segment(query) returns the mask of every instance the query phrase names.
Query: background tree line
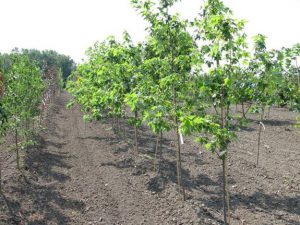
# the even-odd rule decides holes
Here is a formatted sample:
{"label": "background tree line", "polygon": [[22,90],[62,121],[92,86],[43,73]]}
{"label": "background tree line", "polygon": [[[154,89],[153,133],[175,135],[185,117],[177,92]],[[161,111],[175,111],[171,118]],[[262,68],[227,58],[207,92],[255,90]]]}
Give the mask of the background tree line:
{"label": "background tree line", "polygon": [[61,72],[62,78],[65,82],[67,78],[76,67],[76,64],[73,59],[69,56],[62,54],[59,53],[53,50],[45,50],[41,51],[36,49],[23,49],[19,50],[18,48],[14,48],[11,52],[12,53],[0,53],[0,69],[3,73],[7,73],[11,68],[13,64],[13,62],[12,55],[16,53],[27,56],[28,57],[30,61],[35,62],[35,63],[41,70],[45,75],[48,70],[55,68]]}

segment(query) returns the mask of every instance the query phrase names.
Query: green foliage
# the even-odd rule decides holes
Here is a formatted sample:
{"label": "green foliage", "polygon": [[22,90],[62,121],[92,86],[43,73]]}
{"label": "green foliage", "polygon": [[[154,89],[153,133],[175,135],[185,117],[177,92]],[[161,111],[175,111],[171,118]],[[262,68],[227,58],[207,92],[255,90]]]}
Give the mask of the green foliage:
{"label": "green foliage", "polygon": [[[232,11],[224,5],[221,1],[215,0],[208,0],[204,5],[199,17],[194,23],[197,28],[198,47],[203,61],[198,61],[202,66],[203,75],[200,79],[198,86],[199,94],[205,97],[204,99],[199,99],[197,104],[205,104],[208,100],[214,107],[217,114],[209,117],[211,121],[208,126],[201,127],[201,129],[195,129],[196,132],[200,134],[198,141],[206,146],[207,149],[217,153],[222,159],[226,156],[226,152],[229,144],[235,136],[231,128],[230,122],[232,117],[229,110],[232,102],[245,102],[252,98],[253,92],[251,80],[251,76],[247,72],[247,62],[249,54],[247,51],[246,36],[243,32],[245,21],[241,20],[237,20],[233,18]],[[208,118],[201,109],[197,114],[204,118]],[[209,137],[203,137],[203,133],[211,135]],[[195,127],[200,126],[196,122]],[[204,96],[201,92],[205,92]]]}
{"label": "green foliage", "polygon": [[97,42],[93,47],[88,49],[87,53],[89,58],[89,63],[83,64],[78,67],[77,71],[73,73],[70,77],[67,88],[75,97],[76,101],[83,105],[83,108],[85,112],[96,119],[101,119],[107,117],[124,117],[126,104],[135,110],[138,105],[137,99],[134,99],[134,94],[131,92],[136,83],[138,68],[137,66],[141,60],[140,51],[141,45],[134,46],[131,41],[130,36],[126,33],[124,33],[123,43],[116,41],[114,37],[110,37],[105,41],[101,43]]}
{"label": "green foliage", "polygon": [[[254,37],[254,51],[250,52],[246,41],[247,37],[244,31],[245,21],[235,19],[231,10],[223,4],[222,0],[206,0],[198,18],[191,22],[181,19],[179,15],[170,13],[170,9],[178,1],[174,0],[131,0],[133,6],[148,23],[146,42],[134,46],[128,33],[124,33],[122,41],[118,41],[113,37],[109,37],[102,42],[98,42],[87,50],[88,61],[78,66],[76,71],[69,77],[67,88],[74,96],[76,101],[81,104],[87,119],[95,119],[114,118],[116,122],[123,117],[136,128],[143,123],[148,125],[155,134],[161,134],[172,129],[176,130],[178,182],[180,186],[181,173],[180,144],[179,138],[181,134],[196,136],[196,141],[213,153],[217,154],[222,161],[224,183],[226,183],[226,159],[230,143],[236,138],[234,126],[238,117],[232,114],[231,109],[232,104],[248,104],[248,109],[242,114],[246,114],[249,109],[254,109],[262,114],[265,108],[277,104],[283,106],[289,104],[294,107],[299,107],[300,100],[299,87],[299,68],[292,63],[299,54],[300,45],[295,45],[292,49],[272,50],[267,50],[266,37],[260,34]],[[244,115],[241,124],[248,125]],[[128,109],[132,110],[128,117]],[[193,37],[191,30],[195,31]],[[216,112],[211,112],[212,107]]]}
{"label": "green foliage", "polygon": [[9,117],[13,117],[18,120],[29,118],[37,115],[38,111],[38,107],[42,100],[42,94],[45,89],[45,87],[39,68],[30,62],[29,58],[25,56],[16,54],[12,58],[12,67],[9,72],[6,76],[5,81],[5,94],[3,98],[4,107]]}
{"label": "green foliage", "polygon": [[35,62],[38,67],[45,73],[50,68],[54,67],[61,71],[62,79],[65,82],[67,78],[72,72],[76,67],[75,62],[68,56],[61,54],[60,54],[55,51],[51,50],[47,50],[41,51],[34,49],[15,49],[10,53],[0,54],[0,71],[2,71],[6,73],[10,70],[14,62],[14,54],[16,53],[24,55],[28,57],[31,62]]}
{"label": "green foliage", "polygon": [[[228,145],[234,137],[231,123],[234,117],[229,110],[232,103],[239,104],[249,103],[261,113],[265,107],[275,104],[284,105],[291,101],[295,107],[299,101],[298,87],[295,81],[295,69],[292,62],[299,53],[299,45],[280,51],[268,51],[266,45],[266,37],[260,33],[254,37],[254,52],[250,54],[246,40],[247,36],[244,32],[245,21],[235,19],[231,10],[219,0],[207,0],[201,10],[200,17],[191,23],[181,19],[179,15],[169,13],[170,9],[177,1],[170,0],[152,1],[131,0],[132,5],[142,16],[149,23],[147,41],[142,44],[134,45],[128,33],[124,33],[123,41],[119,42],[113,37],[108,37],[104,42],[98,42],[92,47],[87,50],[88,61],[78,66],[77,70],[69,77],[68,89],[82,106],[89,118],[100,119],[111,117],[116,118],[124,117],[127,106],[133,112],[141,116],[141,118],[129,116],[128,120],[130,124],[139,125],[144,122],[156,133],[180,126],[183,133],[190,134],[197,132],[201,136],[210,136],[209,140],[219,143],[207,145],[215,153],[213,146],[219,147],[219,153],[226,151]],[[212,105],[217,113],[209,117],[206,112]],[[190,26],[196,31],[195,38],[189,33]],[[198,121],[205,121],[209,118],[211,122],[204,126]]]}
{"label": "green foliage", "polygon": [[[10,129],[14,131],[16,138],[17,164],[19,169],[19,161],[18,148],[21,146],[25,147],[33,144],[34,142],[28,138],[33,134],[28,125],[29,120],[40,114],[39,107],[42,102],[42,97],[45,90],[46,86],[42,78],[41,72],[38,66],[31,61],[26,55],[17,53],[10,54],[11,65],[4,75],[3,91],[3,95],[0,100],[1,102],[1,135],[4,135],[6,131]],[[21,136],[21,142],[19,141],[18,136]]]}
{"label": "green foliage", "polygon": [[66,109],[71,109],[73,106],[74,108],[75,102],[73,99],[72,101],[68,102],[66,106],[68,108]]}

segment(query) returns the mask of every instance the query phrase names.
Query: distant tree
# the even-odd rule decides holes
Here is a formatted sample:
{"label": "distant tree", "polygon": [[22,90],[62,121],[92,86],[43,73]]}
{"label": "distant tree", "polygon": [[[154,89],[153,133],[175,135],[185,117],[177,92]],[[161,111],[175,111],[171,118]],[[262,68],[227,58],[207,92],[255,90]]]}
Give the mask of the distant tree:
{"label": "distant tree", "polygon": [[0,71],[4,73],[5,73],[11,68],[12,62],[11,57],[10,59],[10,54],[5,53],[3,54],[0,53]]}
{"label": "distant tree", "polygon": [[22,49],[22,53],[26,55],[28,55],[29,59],[32,60],[36,61],[41,70],[45,72],[47,70],[50,68],[56,67],[57,69],[61,70],[64,82],[67,78],[72,72],[76,67],[76,65],[73,59],[72,59],[68,56],[61,54],[60,54],[53,50],[47,50],[41,51],[34,49]]}

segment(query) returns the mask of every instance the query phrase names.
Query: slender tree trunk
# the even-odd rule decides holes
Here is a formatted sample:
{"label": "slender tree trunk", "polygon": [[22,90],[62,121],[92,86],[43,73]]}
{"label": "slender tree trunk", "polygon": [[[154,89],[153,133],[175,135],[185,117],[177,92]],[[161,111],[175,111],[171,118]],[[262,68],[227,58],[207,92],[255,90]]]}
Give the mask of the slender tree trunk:
{"label": "slender tree trunk", "polygon": [[15,143],[16,151],[16,155],[17,169],[20,170],[20,160],[19,155],[18,140],[18,131],[16,126],[15,131]]}
{"label": "slender tree trunk", "polygon": [[30,131],[29,118],[26,118],[25,123],[25,127],[26,131],[25,135],[26,133],[26,142],[30,141],[29,140]]}
{"label": "slender tree trunk", "polygon": [[270,118],[271,106],[268,106],[268,113],[267,116],[269,120]]}
{"label": "slender tree trunk", "polygon": [[184,184],[183,186],[182,176],[181,153],[180,136],[179,132],[178,123],[177,123],[176,127],[177,143],[177,179],[179,187],[179,192],[182,192],[183,200],[184,201],[186,200],[185,191]]}
{"label": "slender tree trunk", "polygon": [[247,109],[245,113],[245,115],[247,115],[249,111],[252,106],[252,102],[251,104],[249,104]]}
{"label": "slender tree trunk", "polygon": [[262,126],[260,123],[259,125],[258,139],[258,143],[257,156],[256,164],[257,168],[259,164],[259,160],[260,148],[261,136]]}
{"label": "slender tree trunk", "polygon": [[36,117],[33,117],[32,122],[32,129],[34,133],[35,134],[34,130],[35,132],[35,119],[34,118]]}
{"label": "slender tree trunk", "polygon": [[126,108],[125,106],[123,112],[124,110],[124,118],[123,133],[123,137],[126,142],[127,140],[126,141],[127,136],[127,130],[126,132],[127,124],[127,117],[126,112]]}
{"label": "slender tree trunk", "polygon": [[230,105],[228,103],[227,105],[224,119],[224,123],[226,127],[229,127],[229,120],[225,118],[229,118],[230,109]]}
{"label": "slender tree trunk", "polygon": [[160,158],[162,158],[162,145],[163,133],[161,129],[160,134]]}
{"label": "slender tree trunk", "polygon": [[39,117],[39,126],[41,126],[42,117],[43,111],[43,109],[42,109],[40,114]]}
{"label": "slender tree trunk", "polygon": [[158,152],[159,146],[158,148],[160,136],[159,133],[156,138],[155,153],[154,168],[155,171],[158,171],[159,163],[158,164],[158,159],[157,154],[158,156]]}
{"label": "slender tree trunk", "polygon": [[257,156],[256,164],[257,168],[259,164],[259,158],[260,150],[261,138],[262,126],[261,122],[262,123],[264,115],[264,108],[263,106],[262,110],[259,123],[259,128],[258,137],[258,141]]}
{"label": "slender tree trunk", "polygon": [[[177,112],[177,91],[174,82],[172,86],[172,87],[174,114],[174,119],[177,143],[177,179],[178,183],[179,193],[182,192],[183,201],[185,201],[186,197],[185,195],[185,191],[182,179],[182,174],[181,155],[181,148],[180,141],[179,126]],[[168,32],[170,40],[171,45],[170,49],[171,53],[171,64],[170,62],[171,68],[171,73],[175,72],[175,65],[176,65],[174,60],[175,58],[174,52],[173,52],[176,48],[178,46],[174,46],[175,41],[174,43],[172,40],[172,33],[170,32],[171,33]]]}
{"label": "slender tree trunk", "polygon": [[119,117],[117,117],[117,132],[119,135],[120,131],[120,124]]}
{"label": "slender tree trunk", "polygon": [[112,129],[115,133],[116,130],[115,125],[115,118],[113,115],[111,118],[111,123]]}
{"label": "slender tree trunk", "polygon": [[86,132],[87,128],[87,123],[88,122],[84,121],[84,138],[88,137],[87,136],[87,130]]}
{"label": "slender tree trunk", "polygon": [[135,150],[137,154],[138,152],[138,134],[137,123],[136,125],[138,117],[138,112],[136,111],[134,111],[135,124],[134,128],[135,136]]}
{"label": "slender tree trunk", "polygon": [[117,119],[115,115],[113,115],[112,119],[113,117],[113,130],[116,134],[117,132]]}
{"label": "slender tree trunk", "polygon": [[[230,220],[230,200],[228,187],[227,176],[228,176],[227,172],[227,154],[226,152],[222,159],[222,164],[223,184],[223,202],[224,220],[224,224],[227,225],[229,224]],[[227,108],[227,112],[225,112],[224,96],[224,91],[222,87],[221,94],[221,127],[223,128],[226,126],[228,126],[227,122],[228,112],[228,105]],[[221,149],[221,152],[225,150],[227,149]],[[225,147],[227,146],[222,146]]]}
{"label": "slender tree trunk", "polygon": [[227,209],[228,205],[227,202],[228,204],[227,193],[226,195],[227,191],[227,178],[226,161],[226,155],[222,161],[222,166],[223,182],[223,203],[224,219],[224,224],[226,225],[228,224],[227,219]]}
{"label": "slender tree trunk", "polygon": [[246,115],[245,111],[244,102],[242,102],[242,110],[243,118],[246,119]]}
{"label": "slender tree trunk", "polygon": [[154,170],[156,171],[160,171],[160,165],[162,158],[162,141],[163,133],[161,129],[159,133],[157,136],[156,140],[155,153],[155,157]]}
{"label": "slender tree trunk", "polygon": [[217,116],[219,113],[217,109],[217,107],[214,103],[213,106],[213,107],[216,113]]}
{"label": "slender tree trunk", "polygon": [[175,109],[175,113],[174,118],[176,135],[177,149],[177,178],[179,193],[182,193],[183,200],[184,202],[186,198],[185,194],[185,190],[182,179],[182,174],[181,155],[181,151],[180,136],[179,129],[178,118],[176,114],[177,112],[177,98],[176,94],[175,87],[173,87],[173,104]]}

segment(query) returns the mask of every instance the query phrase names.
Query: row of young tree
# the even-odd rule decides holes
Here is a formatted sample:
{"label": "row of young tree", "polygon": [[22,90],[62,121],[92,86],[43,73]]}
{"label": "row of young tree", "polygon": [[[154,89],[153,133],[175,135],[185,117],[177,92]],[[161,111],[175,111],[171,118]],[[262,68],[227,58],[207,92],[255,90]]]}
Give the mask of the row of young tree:
{"label": "row of young tree", "polygon": [[[92,47],[87,50],[88,61],[78,66],[77,70],[70,76],[67,87],[70,92],[75,96],[75,100],[82,105],[85,112],[85,118],[98,120],[112,118],[113,126],[119,130],[119,119],[126,118],[135,128],[135,151],[138,152],[138,128],[142,123],[148,125],[157,136],[156,153],[158,152],[158,143],[164,132],[174,130],[177,147],[177,176],[179,191],[185,200],[185,192],[182,180],[181,165],[181,153],[182,135],[192,135],[197,137],[196,141],[218,156],[222,163],[223,169],[223,178],[224,222],[228,225],[229,211],[229,195],[227,185],[227,163],[228,149],[231,142],[236,136],[234,127],[235,119],[232,106],[239,104],[242,108],[244,119],[250,108],[255,109],[260,113],[262,121],[266,108],[274,105],[287,106],[298,110],[300,106],[300,91],[299,70],[295,63],[296,57],[300,55],[300,45],[279,50],[267,50],[266,43],[266,37],[260,34],[254,37],[254,51],[250,51],[247,42],[247,37],[244,31],[245,21],[234,18],[231,10],[223,4],[222,0],[206,0],[200,12],[199,17],[192,21],[182,20],[178,14],[171,14],[170,10],[177,0],[161,0],[157,1],[145,0],[131,0],[133,6],[150,25],[147,29],[148,35],[145,42],[137,44],[133,43],[128,33],[124,33],[123,40],[118,42],[114,37],[109,37],[102,42],[98,42]],[[130,116],[126,116],[129,107],[131,111]]]}
{"label": "row of young tree", "polygon": [[[9,134],[14,138],[14,145],[9,147],[16,152],[16,163],[19,170],[22,168],[20,154],[20,150],[26,149],[29,146],[35,144],[34,135],[39,130],[41,124],[42,114],[47,105],[59,89],[63,87],[63,82],[62,73],[60,69],[57,65],[49,63],[45,61],[43,66],[41,65],[42,61],[35,60],[25,51],[14,51],[10,53],[1,55],[0,58],[2,63],[0,69],[0,140],[2,142],[7,140],[6,135]],[[2,191],[1,184],[1,159],[0,162],[0,192]]]}
{"label": "row of young tree", "polygon": [[[45,86],[39,68],[32,64],[26,56],[15,54],[10,56],[13,63],[9,70],[4,73],[0,73],[2,82],[1,85],[1,89],[2,95],[0,100],[1,114],[1,122],[0,126],[1,140],[10,130],[14,135],[14,150],[16,153],[16,157],[17,169],[20,169],[20,149],[21,149],[32,143],[31,140],[31,130],[29,126],[31,119],[38,115],[38,108],[42,100],[42,93],[44,92]],[[2,191],[1,184],[1,175],[0,178],[0,191]],[[0,164],[0,176],[2,169]]]}
{"label": "row of young tree", "polygon": [[[20,49],[16,48],[12,50],[12,53],[17,53],[25,55],[33,62],[34,61],[41,71],[45,74],[50,70],[54,68],[59,70],[63,81],[66,81],[67,78],[76,67],[74,60],[70,58],[70,57],[63,54],[59,54],[59,53],[53,50],[45,50],[41,51],[36,49]],[[5,53],[1,54],[0,52],[0,70],[5,73],[8,72],[13,64],[13,60],[11,58],[11,53]]]}

